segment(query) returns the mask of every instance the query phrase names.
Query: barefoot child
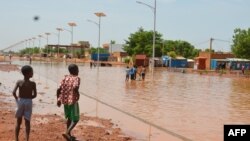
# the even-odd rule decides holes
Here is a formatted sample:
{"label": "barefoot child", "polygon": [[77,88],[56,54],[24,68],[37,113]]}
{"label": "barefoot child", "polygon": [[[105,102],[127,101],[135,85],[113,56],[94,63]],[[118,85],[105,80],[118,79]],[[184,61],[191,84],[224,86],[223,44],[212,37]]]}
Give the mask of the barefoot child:
{"label": "barefoot child", "polygon": [[[26,141],[30,140],[29,139],[30,129],[30,123],[32,111],[32,99],[36,97],[37,96],[36,83],[32,81],[28,80],[33,77],[33,70],[31,66],[26,65],[21,68],[21,71],[24,76],[24,78],[23,80],[19,80],[17,81],[13,91],[13,95],[16,101],[18,107],[17,108],[16,114],[15,116],[17,119],[15,130],[15,141],[16,141],[20,140],[18,139],[20,128],[22,122],[22,118],[23,116],[25,120],[26,132]],[[19,90],[19,94],[17,97],[16,92],[18,88]]]}
{"label": "barefoot child", "polygon": [[57,91],[57,106],[60,107],[62,103],[63,105],[64,103],[64,109],[65,117],[67,120],[67,129],[63,136],[65,138],[68,140],[74,140],[75,136],[74,138],[71,134],[72,129],[75,127],[79,120],[80,115],[79,112],[79,107],[78,103],[79,97],[79,93],[80,79],[78,76],[78,71],[79,73],[78,66],[74,64],[70,64],[68,67],[69,73],[71,74],[65,76],[62,80],[59,87]]}

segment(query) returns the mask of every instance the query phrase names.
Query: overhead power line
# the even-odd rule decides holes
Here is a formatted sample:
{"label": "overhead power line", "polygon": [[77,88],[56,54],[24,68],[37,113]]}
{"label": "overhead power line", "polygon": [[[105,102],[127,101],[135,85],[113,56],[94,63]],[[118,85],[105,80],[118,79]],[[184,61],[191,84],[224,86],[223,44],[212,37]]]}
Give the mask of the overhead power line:
{"label": "overhead power line", "polygon": [[204,41],[194,44],[194,46],[196,46],[207,43],[211,40],[207,40],[205,41]]}
{"label": "overhead power line", "polygon": [[218,41],[230,43],[232,43],[232,41],[220,39],[214,38],[212,38],[213,40]]}

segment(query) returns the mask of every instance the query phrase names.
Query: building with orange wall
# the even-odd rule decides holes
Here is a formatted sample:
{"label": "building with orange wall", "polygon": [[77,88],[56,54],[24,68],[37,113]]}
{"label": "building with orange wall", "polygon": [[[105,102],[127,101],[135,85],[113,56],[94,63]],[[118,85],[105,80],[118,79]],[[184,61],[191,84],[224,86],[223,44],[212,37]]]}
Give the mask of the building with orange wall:
{"label": "building with orange wall", "polygon": [[[236,57],[231,53],[215,52],[211,53],[211,54],[208,52],[200,52],[198,58],[197,56],[196,60],[198,59],[199,61],[199,58],[202,58],[202,63],[205,59],[205,66],[203,66],[200,68],[210,70],[211,68],[211,59],[221,59],[232,58]],[[198,68],[199,70],[199,67]]]}

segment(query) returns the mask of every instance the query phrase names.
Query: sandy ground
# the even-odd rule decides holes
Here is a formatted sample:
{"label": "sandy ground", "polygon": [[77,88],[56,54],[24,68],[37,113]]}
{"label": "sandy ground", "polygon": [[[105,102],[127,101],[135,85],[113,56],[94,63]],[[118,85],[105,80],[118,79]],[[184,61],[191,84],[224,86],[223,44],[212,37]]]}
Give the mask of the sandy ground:
{"label": "sandy ground", "polygon": [[[133,138],[123,134],[120,128],[112,123],[111,119],[104,119],[95,117],[91,117],[82,115],[78,125],[76,127],[72,132],[73,135],[77,137],[77,140],[82,141],[127,141],[134,140]],[[62,116],[54,114],[55,115],[37,115],[33,114],[31,122],[31,129],[30,140],[32,141],[36,140],[37,141],[60,141],[64,140],[61,133],[64,133],[66,128],[66,121]],[[7,100],[7,98],[12,98],[11,94],[6,94],[0,91],[0,136],[0,141],[14,141],[14,132],[16,119],[15,118],[15,110],[14,112],[15,107],[14,103]],[[18,67],[14,65],[0,64],[0,71],[17,71]],[[20,140],[25,140],[25,126],[23,121],[20,132]]]}

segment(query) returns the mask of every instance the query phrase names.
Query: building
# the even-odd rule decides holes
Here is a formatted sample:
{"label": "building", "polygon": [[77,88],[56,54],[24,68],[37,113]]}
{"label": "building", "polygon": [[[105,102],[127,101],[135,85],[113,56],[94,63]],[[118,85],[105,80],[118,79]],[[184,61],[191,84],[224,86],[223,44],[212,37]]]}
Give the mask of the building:
{"label": "building", "polygon": [[[195,65],[199,64],[201,69],[206,69],[210,70],[211,68],[211,60],[214,59],[219,59],[234,58],[234,55],[231,53],[227,53],[219,52],[211,53],[211,54],[208,52],[200,52],[198,57],[196,58],[195,59]],[[205,66],[203,66],[204,60],[205,61],[205,65],[204,63]],[[198,68],[199,70],[199,65]]]}
{"label": "building", "polygon": [[129,55],[125,52],[113,52],[109,59],[109,61],[123,62],[125,62],[124,59]]}
{"label": "building", "polygon": [[[246,59],[238,58],[228,58],[226,59],[211,59],[211,69],[215,70],[218,69],[223,69],[225,67],[225,69],[236,70],[241,70],[242,67],[245,66],[245,68],[250,68],[250,60]],[[223,68],[222,67],[223,65]]]}
{"label": "building", "polygon": [[206,65],[207,59],[206,57],[197,57],[195,58],[194,69],[197,70],[197,69],[200,70],[205,70],[206,69]]}
{"label": "building", "polygon": [[80,41],[76,44],[68,45],[61,45],[55,44],[57,45],[51,44],[47,45],[46,48],[54,48],[58,49],[58,47],[61,48],[66,48],[67,51],[68,49],[69,54],[72,54],[72,52],[75,56],[77,53],[77,52],[81,54],[79,55],[86,55],[84,54],[85,50],[90,48],[90,45],[88,41]]}
{"label": "building", "polygon": [[146,55],[142,54],[138,55],[136,55],[135,58],[135,65],[138,66],[148,66],[149,62],[149,60]]}

